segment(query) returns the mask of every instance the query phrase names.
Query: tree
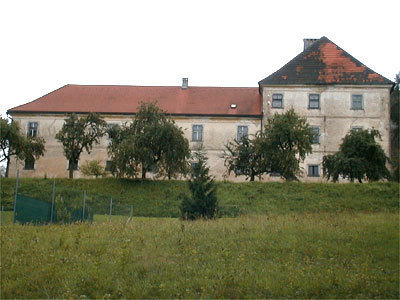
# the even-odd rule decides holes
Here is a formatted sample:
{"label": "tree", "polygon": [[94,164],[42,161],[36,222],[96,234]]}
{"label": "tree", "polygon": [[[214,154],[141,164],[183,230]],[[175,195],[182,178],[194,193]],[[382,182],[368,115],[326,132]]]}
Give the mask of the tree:
{"label": "tree", "polygon": [[275,114],[273,117],[268,119],[263,132],[260,136],[264,161],[264,165],[266,173],[280,173],[282,177],[289,181],[293,180],[297,180],[297,176],[301,172],[299,164],[305,159],[306,155],[312,153],[312,144],[314,137],[314,132],[309,126],[306,119],[296,114],[293,108],[292,108],[283,114]]}
{"label": "tree", "polygon": [[82,174],[84,174],[86,176],[94,176],[96,177],[105,175],[104,167],[101,166],[100,161],[101,160],[94,160],[90,161],[85,161],[85,163],[80,167]]}
{"label": "tree", "polygon": [[131,124],[125,124],[120,127],[115,127],[110,132],[111,142],[108,148],[109,154],[116,169],[118,176],[136,177],[140,171],[142,179],[146,178],[147,172],[152,171],[160,176],[166,175],[170,179],[178,174],[186,174],[188,170],[188,165],[187,160],[190,156],[189,144],[183,135],[183,131],[176,126],[175,122],[171,119],[154,103],[142,103]]}
{"label": "tree", "polygon": [[64,154],[69,162],[69,178],[73,178],[74,166],[76,166],[84,149],[89,155],[94,144],[98,144],[100,142],[100,138],[105,134],[106,122],[96,113],[90,113],[85,117],[80,118],[75,114],[71,114],[69,118],[65,120],[62,128],[56,135],[56,139],[63,144]]}
{"label": "tree", "polygon": [[190,154],[189,142],[184,136],[182,129],[177,127],[174,122],[167,122],[163,128],[164,132],[162,135],[162,142],[164,145],[164,152],[158,170],[160,176],[166,176],[169,180],[176,177],[181,174],[185,175],[189,172],[189,168],[188,159],[190,158]]}
{"label": "tree", "polygon": [[381,138],[379,131],[372,129],[374,130],[367,130],[351,131],[344,137],[337,153],[329,155],[323,156],[323,169],[324,175],[329,180],[331,177],[334,182],[338,181],[339,177],[347,178],[353,182],[356,178],[361,184],[364,177],[369,181],[375,181],[386,178],[389,178],[390,174],[386,166],[388,160],[381,146],[375,142],[375,138]]}
{"label": "tree", "polygon": [[234,171],[235,176],[242,175],[246,175],[246,180],[250,177],[250,181],[254,181],[255,177],[264,173],[265,171],[265,164],[264,157],[262,149],[263,142],[259,133],[252,138],[246,137],[248,136],[243,136],[240,141],[236,139],[226,144],[224,154],[223,156],[225,160],[224,164],[227,168],[228,174]]}
{"label": "tree", "polygon": [[201,151],[194,153],[194,158],[196,161],[190,175],[188,182],[189,189],[191,193],[191,197],[182,194],[182,200],[180,208],[181,212],[181,218],[189,220],[193,220],[201,217],[206,219],[210,219],[215,217],[218,211],[218,206],[216,194],[216,188],[213,179],[209,174],[209,168],[206,166],[207,158]]}
{"label": "tree", "polygon": [[399,118],[400,110],[400,71],[396,76],[395,80],[395,84],[392,91],[391,96],[391,153],[391,157],[393,168],[393,180],[400,182],[400,163],[399,150],[400,144],[399,146],[400,140],[399,142],[400,130]]}
{"label": "tree", "polygon": [[28,136],[28,137],[21,133],[20,128],[17,122],[9,122],[9,120],[5,118],[0,117],[1,140],[0,144],[1,150],[0,158],[0,162],[6,161],[7,165],[6,169],[5,176],[8,177],[9,171],[9,165],[11,157],[14,156],[21,160],[34,160],[39,158],[44,155],[45,149],[45,142],[43,138]]}

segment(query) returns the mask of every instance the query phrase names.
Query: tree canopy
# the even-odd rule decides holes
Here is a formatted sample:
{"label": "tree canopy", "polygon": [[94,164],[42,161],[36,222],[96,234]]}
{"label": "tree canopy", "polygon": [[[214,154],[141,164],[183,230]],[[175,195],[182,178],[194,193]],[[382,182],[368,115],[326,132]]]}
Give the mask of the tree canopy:
{"label": "tree canopy", "polygon": [[33,136],[27,136],[21,132],[18,122],[11,122],[6,118],[0,117],[1,140],[0,145],[1,150],[0,157],[0,162],[7,161],[6,173],[5,176],[8,177],[9,167],[10,160],[12,156],[16,156],[19,160],[34,160],[39,158],[44,155],[45,149],[45,143],[44,139],[39,137]]}
{"label": "tree canopy", "polygon": [[305,159],[306,155],[312,153],[312,144],[315,134],[307,122],[306,118],[300,116],[296,114],[293,108],[282,114],[276,114],[271,118],[268,119],[262,134],[262,139],[264,140],[263,149],[266,160],[266,171],[269,173],[278,173],[287,180],[297,180],[297,176],[302,172],[299,165]]}
{"label": "tree canopy", "polygon": [[229,142],[225,146],[225,150],[223,156],[225,160],[224,162],[226,167],[227,167],[228,175],[233,171],[236,176],[241,175],[245,175],[246,179],[250,179],[250,181],[254,181],[255,177],[264,173],[265,173],[265,160],[263,148],[263,144],[262,135],[259,133],[254,136],[250,137],[246,136],[242,136],[240,140],[235,139]]}
{"label": "tree canopy", "polygon": [[61,130],[56,135],[57,140],[62,143],[65,156],[69,162],[69,178],[73,178],[74,166],[76,166],[79,160],[81,153],[85,150],[89,155],[94,145],[100,143],[100,139],[105,133],[107,124],[99,114],[95,113],[89,113],[87,116],[79,117],[75,114],[71,114],[65,121]]}
{"label": "tree canopy", "polygon": [[166,176],[170,179],[188,172],[188,159],[190,155],[189,143],[184,137],[182,129],[176,126],[175,122],[163,111],[154,103],[141,103],[139,109],[132,122],[110,129],[110,133],[111,142],[108,148],[108,151],[116,170],[118,176],[136,177],[140,171],[142,178],[146,178],[146,174],[150,171],[160,176]]}
{"label": "tree canopy", "polygon": [[324,176],[336,182],[340,176],[348,179],[353,182],[356,178],[361,183],[364,178],[370,181],[375,181],[386,178],[389,178],[390,174],[386,166],[388,160],[381,146],[376,142],[375,138],[381,138],[379,131],[373,129],[369,130],[350,131],[343,139],[338,152],[334,154],[323,156],[323,168]]}

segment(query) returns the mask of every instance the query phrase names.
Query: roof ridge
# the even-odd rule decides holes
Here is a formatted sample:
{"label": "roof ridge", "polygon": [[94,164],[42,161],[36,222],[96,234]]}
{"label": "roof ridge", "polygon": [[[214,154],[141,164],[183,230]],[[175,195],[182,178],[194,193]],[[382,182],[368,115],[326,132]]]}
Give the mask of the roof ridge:
{"label": "roof ridge", "polygon": [[[169,85],[164,86],[162,85],[132,85],[104,84],[67,84],[62,87],[70,86],[91,87],[147,87],[152,88],[156,87],[165,88],[181,88],[180,84],[175,86]],[[244,88],[248,89],[259,88],[256,86],[252,87],[248,86],[190,86],[187,88]]]}

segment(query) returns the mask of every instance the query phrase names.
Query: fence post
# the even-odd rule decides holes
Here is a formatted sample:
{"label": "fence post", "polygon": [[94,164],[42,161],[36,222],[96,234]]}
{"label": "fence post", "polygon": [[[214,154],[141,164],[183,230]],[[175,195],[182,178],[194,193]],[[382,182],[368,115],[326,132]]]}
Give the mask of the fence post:
{"label": "fence post", "polygon": [[19,179],[19,168],[17,171],[16,183],[15,194],[14,204],[13,213],[13,223],[15,223],[16,219],[16,213],[17,197],[18,193]]}
{"label": "fence post", "polygon": [[53,181],[52,197],[51,213],[51,217],[50,222],[52,225],[53,221],[53,213],[54,209],[55,193],[55,178]]}
{"label": "fence post", "polygon": [[110,208],[109,217],[109,221],[111,221],[112,212],[112,208],[113,200],[111,196],[110,201]]}
{"label": "fence post", "polygon": [[84,221],[85,215],[85,209],[86,195],[86,189],[84,192],[83,202],[82,217],[82,222]]}

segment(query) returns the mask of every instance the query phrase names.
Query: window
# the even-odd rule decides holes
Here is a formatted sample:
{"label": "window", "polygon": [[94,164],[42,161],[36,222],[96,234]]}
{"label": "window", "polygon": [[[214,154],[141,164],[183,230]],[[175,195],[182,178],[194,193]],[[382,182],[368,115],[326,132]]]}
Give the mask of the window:
{"label": "window", "polygon": [[363,130],[363,127],[361,126],[355,126],[351,128],[351,130],[357,132]]}
{"label": "window", "polygon": [[191,161],[190,166],[192,173],[196,167],[198,163],[199,162],[192,162]]}
{"label": "window", "polygon": [[272,97],[272,108],[283,108],[283,94],[273,94]]}
{"label": "window", "polygon": [[192,141],[202,141],[203,139],[203,125],[193,125],[192,128]]}
{"label": "window", "polygon": [[115,127],[119,126],[118,125],[117,123],[109,123],[108,126],[108,132],[107,130],[108,135],[108,139],[112,139],[112,138],[115,134]]}
{"label": "window", "polygon": [[33,157],[29,158],[28,157],[25,161],[24,169],[27,170],[34,170],[34,167],[35,161]]}
{"label": "window", "polygon": [[74,161],[69,161],[68,168],[69,171],[72,166],[73,171],[74,170],[78,170],[78,161],[72,162]]}
{"label": "window", "polygon": [[363,108],[363,99],[362,95],[352,95],[352,102],[351,109],[356,110],[362,110]]}
{"label": "window", "polygon": [[36,137],[38,134],[38,122],[29,122],[28,125],[28,131],[27,135],[32,137]]}
{"label": "window", "polygon": [[271,172],[270,175],[272,177],[281,177],[281,173],[279,172]]}
{"label": "window", "polygon": [[111,172],[115,172],[115,167],[112,161],[108,160],[107,159],[105,166],[105,171]]}
{"label": "window", "polygon": [[311,126],[311,128],[314,134],[314,138],[312,144],[319,144],[320,142],[320,128],[317,126]]}
{"label": "window", "polygon": [[240,142],[241,141],[243,137],[248,137],[248,126],[238,126],[237,131],[237,140]]}
{"label": "window", "polygon": [[312,109],[320,109],[320,95],[318,94],[310,94],[309,97],[309,107],[307,108]]}
{"label": "window", "polygon": [[319,177],[319,165],[309,165],[308,168],[308,177]]}

